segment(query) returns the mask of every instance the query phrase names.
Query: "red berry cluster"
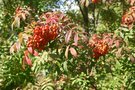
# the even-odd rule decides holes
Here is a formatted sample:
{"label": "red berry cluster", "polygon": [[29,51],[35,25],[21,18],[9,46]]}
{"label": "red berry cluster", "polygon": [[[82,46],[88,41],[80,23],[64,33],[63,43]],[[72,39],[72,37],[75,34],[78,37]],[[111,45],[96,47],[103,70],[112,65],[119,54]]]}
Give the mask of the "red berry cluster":
{"label": "red berry cluster", "polygon": [[92,47],[93,54],[93,58],[97,59],[101,56],[103,56],[107,54],[109,50],[110,52],[111,49],[118,48],[119,48],[121,44],[122,40],[121,38],[117,36],[113,33],[104,33],[102,34],[93,34],[90,40],[89,41],[89,45],[91,49]]}
{"label": "red berry cluster", "polygon": [[125,25],[129,27],[130,28],[132,28],[134,23],[135,23],[135,6],[131,6],[133,7],[129,8],[129,11],[125,14],[123,15],[122,20],[122,25]]}
{"label": "red berry cluster", "polygon": [[97,44],[94,45],[93,52],[94,52],[93,57],[97,59],[101,56],[103,56],[108,53],[109,47],[106,43],[101,40],[99,40]]}
{"label": "red berry cluster", "polygon": [[29,39],[27,43],[27,47],[32,47],[34,49],[43,50],[48,43],[49,41],[53,40],[57,37],[58,33],[58,26],[55,24],[54,24],[50,26],[48,25],[40,25],[36,26],[34,30],[33,31],[33,36],[29,38]]}
{"label": "red berry cluster", "polygon": [[93,58],[97,59],[101,56],[103,56],[108,53],[109,47],[108,45],[104,40],[97,36],[97,34],[95,34],[94,36],[93,34],[91,41],[90,39],[89,45],[92,49],[93,53]]}

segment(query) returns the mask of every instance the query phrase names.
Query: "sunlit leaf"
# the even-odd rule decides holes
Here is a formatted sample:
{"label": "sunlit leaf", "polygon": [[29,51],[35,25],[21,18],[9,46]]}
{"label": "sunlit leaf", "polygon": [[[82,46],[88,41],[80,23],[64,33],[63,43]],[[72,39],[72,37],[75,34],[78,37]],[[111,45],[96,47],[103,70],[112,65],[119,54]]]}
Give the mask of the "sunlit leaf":
{"label": "sunlit leaf", "polygon": [[79,40],[78,35],[78,33],[75,33],[74,38],[74,44],[73,45],[77,46],[78,44],[78,38]]}
{"label": "sunlit leaf", "polygon": [[65,41],[67,44],[70,40],[70,38],[72,34],[72,30],[71,30],[67,32],[65,36]]}
{"label": "sunlit leaf", "polygon": [[69,46],[67,46],[66,49],[65,53],[65,57],[68,58],[68,56]]}
{"label": "sunlit leaf", "polygon": [[27,48],[30,53],[33,54],[34,50],[32,47],[29,47]]}
{"label": "sunlit leaf", "polygon": [[17,42],[13,44],[10,49],[10,53],[16,52],[20,50],[21,45],[20,42]]}
{"label": "sunlit leaf", "polygon": [[20,18],[19,17],[15,17],[14,24],[15,27],[19,28],[20,26]]}
{"label": "sunlit leaf", "polygon": [[25,55],[24,60],[26,63],[27,64],[30,66],[32,66],[32,64],[31,60],[27,55],[26,57]]}
{"label": "sunlit leaf", "polygon": [[71,48],[69,49],[71,54],[75,57],[77,57],[77,52],[76,51],[73,47],[69,47]]}
{"label": "sunlit leaf", "polygon": [[135,57],[133,55],[129,55],[129,57],[132,63],[135,63]]}
{"label": "sunlit leaf", "polygon": [[85,0],[85,6],[88,7],[89,5],[89,0]]}
{"label": "sunlit leaf", "polygon": [[121,57],[122,53],[122,48],[119,48],[117,52],[116,53],[116,57]]}
{"label": "sunlit leaf", "polygon": [[21,33],[19,33],[18,38],[20,43],[22,43],[23,38],[23,34]]}
{"label": "sunlit leaf", "polygon": [[38,56],[38,52],[31,47],[29,47],[27,48],[29,52],[35,56]]}
{"label": "sunlit leaf", "polygon": [[65,71],[68,71],[67,66],[67,61],[66,60],[63,64],[63,67]]}
{"label": "sunlit leaf", "polygon": [[24,56],[23,61],[30,66],[32,66],[32,64],[31,60],[28,56],[29,52],[27,51],[28,50],[24,51]]}
{"label": "sunlit leaf", "polygon": [[116,47],[119,47],[120,46],[120,42],[121,41],[117,40],[115,42]]}
{"label": "sunlit leaf", "polygon": [[21,14],[23,20],[27,19],[26,18],[26,14],[24,13]]}
{"label": "sunlit leaf", "polygon": [[80,0],[80,4],[84,6],[85,5],[85,1],[87,0]]}

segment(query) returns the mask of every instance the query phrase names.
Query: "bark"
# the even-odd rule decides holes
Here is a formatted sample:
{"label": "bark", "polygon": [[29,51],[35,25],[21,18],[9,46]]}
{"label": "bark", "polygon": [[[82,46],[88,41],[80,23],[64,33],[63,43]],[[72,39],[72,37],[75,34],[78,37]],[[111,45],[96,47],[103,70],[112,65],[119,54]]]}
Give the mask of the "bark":
{"label": "bark", "polygon": [[78,5],[82,14],[84,23],[84,24],[85,33],[86,31],[89,35],[89,24],[88,11],[88,7],[84,6],[86,5],[81,5],[80,2],[80,0],[76,0],[78,3]]}

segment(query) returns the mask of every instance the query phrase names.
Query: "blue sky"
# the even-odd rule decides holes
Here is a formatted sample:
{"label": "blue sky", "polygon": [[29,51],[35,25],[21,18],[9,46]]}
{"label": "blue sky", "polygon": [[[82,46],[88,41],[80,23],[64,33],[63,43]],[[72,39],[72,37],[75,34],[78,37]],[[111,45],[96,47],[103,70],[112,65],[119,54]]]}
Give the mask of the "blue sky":
{"label": "blue sky", "polygon": [[60,0],[58,4],[60,5],[60,10],[64,11],[71,10],[79,10],[79,8],[75,2],[75,0]]}

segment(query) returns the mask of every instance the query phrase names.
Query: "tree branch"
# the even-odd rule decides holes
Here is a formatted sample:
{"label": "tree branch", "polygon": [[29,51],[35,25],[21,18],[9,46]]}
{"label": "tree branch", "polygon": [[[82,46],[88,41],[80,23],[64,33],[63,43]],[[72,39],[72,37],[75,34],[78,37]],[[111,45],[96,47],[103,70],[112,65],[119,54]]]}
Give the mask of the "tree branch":
{"label": "tree branch", "polygon": [[86,31],[89,35],[89,30],[88,25],[89,27],[88,23],[89,25],[88,12],[88,6],[87,8],[84,4],[83,8],[80,4],[80,1],[78,0],[76,0],[77,2],[83,17],[84,25],[85,33]]}

